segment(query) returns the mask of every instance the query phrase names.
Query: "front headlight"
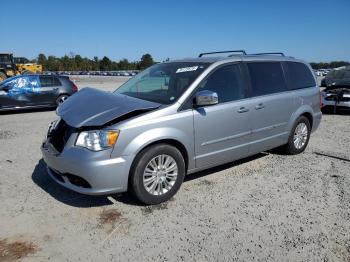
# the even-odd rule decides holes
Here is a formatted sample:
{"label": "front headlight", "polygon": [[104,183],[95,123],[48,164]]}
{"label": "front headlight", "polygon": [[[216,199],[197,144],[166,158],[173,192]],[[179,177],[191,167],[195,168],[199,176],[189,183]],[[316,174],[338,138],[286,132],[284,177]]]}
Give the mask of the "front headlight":
{"label": "front headlight", "polygon": [[110,148],[114,146],[117,140],[119,135],[119,131],[117,130],[96,130],[94,131],[84,131],[79,134],[75,144],[77,146],[85,147],[86,148],[93,151],[99,151]]}

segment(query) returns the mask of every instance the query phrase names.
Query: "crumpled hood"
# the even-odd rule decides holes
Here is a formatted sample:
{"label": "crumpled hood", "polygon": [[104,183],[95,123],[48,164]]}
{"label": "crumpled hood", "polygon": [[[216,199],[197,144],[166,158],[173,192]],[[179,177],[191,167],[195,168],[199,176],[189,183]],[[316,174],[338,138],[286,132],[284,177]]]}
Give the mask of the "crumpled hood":
{"label": "crumpled hood", "polygon": [[76,128],[92,126],[101,126],[109,122],[134,111],[143,110],[149,110],[158,108],[160,104],[139,99],[119,94],[110,93],[91,88],[84,88],[73,95],[57,108],[57,115],[59,116],[69,125]]}

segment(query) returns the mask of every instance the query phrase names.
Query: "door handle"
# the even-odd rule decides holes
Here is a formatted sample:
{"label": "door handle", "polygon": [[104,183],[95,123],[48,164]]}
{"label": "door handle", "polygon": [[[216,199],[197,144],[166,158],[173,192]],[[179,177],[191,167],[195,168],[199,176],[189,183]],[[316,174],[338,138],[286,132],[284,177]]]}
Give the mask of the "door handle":
{"label": "door handle", "polygon": [[247,112],[250,110],[248,108],[242,107],[236,112],[241,113]]}
{"label": "door handle", "polygon": [[263,109],[265,107],[263,103],[260,103],[256,106],[255,107],[256,110]]}

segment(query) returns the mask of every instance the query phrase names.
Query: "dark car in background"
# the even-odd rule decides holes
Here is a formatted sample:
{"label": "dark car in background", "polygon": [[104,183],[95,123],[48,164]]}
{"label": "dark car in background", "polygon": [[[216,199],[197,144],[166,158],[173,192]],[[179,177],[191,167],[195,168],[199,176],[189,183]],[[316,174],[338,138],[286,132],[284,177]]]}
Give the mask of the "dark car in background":
{"label": "dark car in background", "polygon": [[322,96],[322,100],[323,110],[326,111],[329,109],[333,108],[333,111],[336,113],[338,109],[343,109],[350,110],[350,66],[333,69],[321,82],[321,86],[326,88],[321,92]]}
{"label": "dark car in background", "polygon": [[329,72],[327,76],[321,81],[321,86],[326,87],[335,87],[333,86],[340,87],[350,87],[350,66],[345,66],[347,67],[343,67],[335,69]]}
{"label": "dark car in background", "polygon": [[77,86],[66,76],[42,75],[20,75],[8,79],[0,83],[0,111],[35,108],[50,107],[56,107],[65,101],[71,95],[78,91]]}

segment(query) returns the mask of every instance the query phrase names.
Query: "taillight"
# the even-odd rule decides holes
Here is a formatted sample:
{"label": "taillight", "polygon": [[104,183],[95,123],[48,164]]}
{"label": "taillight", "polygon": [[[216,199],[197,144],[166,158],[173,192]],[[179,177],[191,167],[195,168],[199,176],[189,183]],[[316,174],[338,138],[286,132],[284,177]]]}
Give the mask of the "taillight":
{"label": "taillight", "polygon": [[78,90],[78,88],[73,81],[70,81],[72,85],[72,88],[73,92],[77,92]]}
{"label": "taillight", "polygon": [[320,90],[319,92],[320,106],[320,110],[321,110],[323,105],[322,100],[322,95]]}

